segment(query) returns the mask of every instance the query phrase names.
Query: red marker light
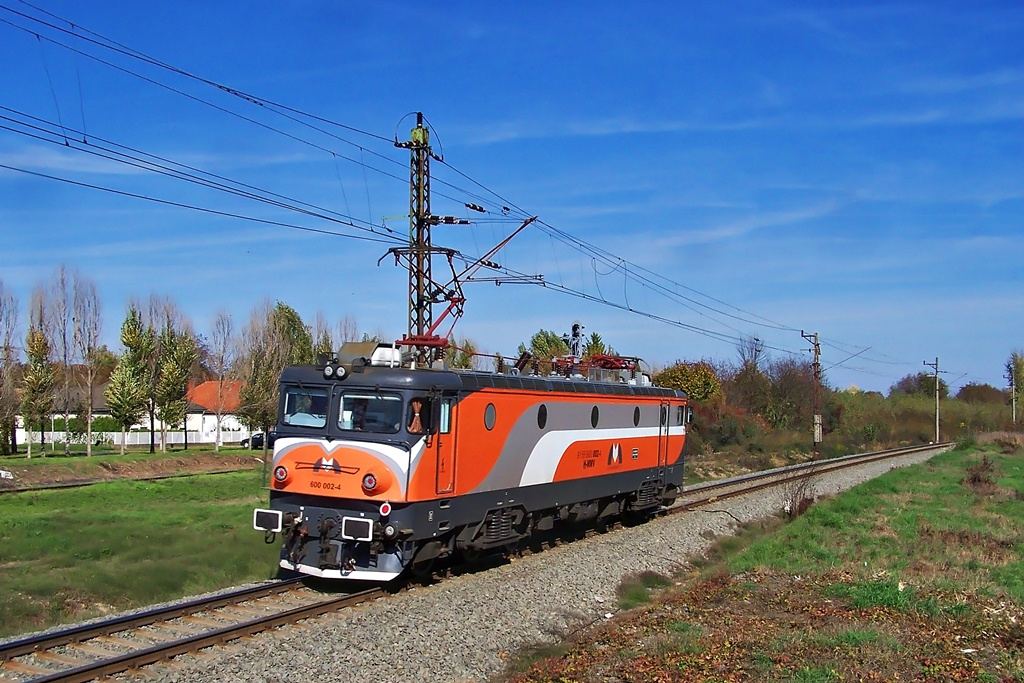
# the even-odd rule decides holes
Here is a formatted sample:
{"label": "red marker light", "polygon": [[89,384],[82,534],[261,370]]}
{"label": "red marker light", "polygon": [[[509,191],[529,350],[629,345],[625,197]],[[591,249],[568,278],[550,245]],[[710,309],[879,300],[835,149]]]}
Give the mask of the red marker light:
{"label": "red marker light", "polygon": [[279,482],[283,482],[287,479],[288,475],[287,469],[283,466],[279,466],[274,469],[274,478]]}
{"label": "red marker light", "polygon": [[392,509],[392,507],[389,502],[384,502],[380,507],[379,511],[381,516],[385,517],[389,515]]}
{"label": "red marker light", "polygon": [[362,485],[365,490],[371,491],[377,487],[377,478],[371,473],[367,473],[364,477],[362,481]]}

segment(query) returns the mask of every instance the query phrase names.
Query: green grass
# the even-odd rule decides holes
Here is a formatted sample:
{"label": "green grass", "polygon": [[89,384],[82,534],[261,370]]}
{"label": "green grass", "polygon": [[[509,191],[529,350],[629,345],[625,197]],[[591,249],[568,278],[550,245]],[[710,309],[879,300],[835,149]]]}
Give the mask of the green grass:
{"label": "green grass", "polygon": [[627,610],[646,603],[650,602],[652,593],[672,585],[671,579],[655,572],[647,571],[637,574],[628,575],[622,579],[616,590],[620,609]]}
{"label": "green grass", "polygon": [[815,639],[817,643],[825,647],[832,648],[857,648],[864,645],[877,643],[880,639],[879,633],[873,629],[850,629],[840,631],[834,634],[826,636],[821,636]]}
{"label": "green grass", "polygon": [[[838,498],[814,505],[805,515],[771,535],[750,541],[743,550],[729,553],[728,569],[736,574],[762,567],[799,574],[841,569],[852,572],[864,580],[879,575],[904,577],[910,584],[923,577],[943,577],[948,587],[975,588],[990,582],[1019,602],[1024,602],[1024,512],[1024,501],[1016,494],[1024,485],[1020,456],[1002,454],[989,447],[984,453],[957,451],[937,456],[929,463],[893,471],[850,490]],[[982,463],[985,456],[993,464],[991,490],[968,486],[969,474]]]}
{"label": "green grass", "polygon": [[267,545],[251,527],[252,508],[265,503],[265,493],[260,490],[258,471],[147,482],[118,481],[74,489],[0,495],[0,593],[6,597],[0,605],[0,635],[15,634],[120,609],[145,605],[248,581],[268,578],[276,572],[277,544]]}
{"label": "green grass", "polygon": [[827,683],[833,681],[838,681],[842,679],[837,671],[828,667],[801,667],[793,676],[791,680],[797,683]]}

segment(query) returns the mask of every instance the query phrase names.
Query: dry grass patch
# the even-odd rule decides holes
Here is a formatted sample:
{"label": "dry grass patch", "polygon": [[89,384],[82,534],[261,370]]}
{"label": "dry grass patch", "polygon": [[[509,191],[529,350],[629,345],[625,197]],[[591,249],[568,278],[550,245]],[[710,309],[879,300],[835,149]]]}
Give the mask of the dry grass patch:
{"label": "dry grass patch", "polygon": [[892,596],[887,586],[866,586],[841,573],[804,580],[771,571],[737,577],[719,576],[700,582],[602,626],[556,657],[540,661],[510,679],[518,683],[549,681],[708,681],[919,680],[952,681],[1013,679],[1024,671],[1013,663],[1023,655],[1024,633],[1009,617],[1024,618],[1019,609],[1011,614],[1004,604],[972,594],[969,610],[952,619],[941,594],[918,595],[914,600],[936,605],[934,609],[902,608],[887,605]]}

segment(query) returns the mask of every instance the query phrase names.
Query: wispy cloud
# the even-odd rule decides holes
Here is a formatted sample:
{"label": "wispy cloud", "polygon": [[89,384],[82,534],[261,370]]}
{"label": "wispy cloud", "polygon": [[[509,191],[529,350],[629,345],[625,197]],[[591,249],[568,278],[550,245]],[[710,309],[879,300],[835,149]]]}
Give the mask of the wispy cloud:
{"label": "wispy cloud", "polygon": [[808,206],[786,211],[765,211],[754,213],[707,228],[681,230],[671,235],[651,239],[655,250],[668,249],[680,246],[711,243],[734,239],[765,228],[787,226],[822,217],[832,213],[838,208],[838,204],[834,199]]}
{"label": "wispy cloud", "polygon": [[1016,68],[1001,68],[995,70],[978,73],[962,75],[937,75],[919,78],[901,82],[894,87],[898,90],[907,93],[934,95],[959,94],[965,92],[991,88],[1000,88],[1004,86],[1017,86],[1024,82],[1024,70]]}
{"label": "wispy cloud", "polygon": [[65,150],[57,147],[37,145],[31,145],[11,151],[0,150],[0,163],[27,170],[45,173],[99,174],[108,175],[137,175],[147,173],[141,169],[81,152]]}
{"label": "wispy cloud", "polygon": [[771,119],[761,118],[742,119],[731,121],[706,122],[687,120],[640,120],[629,117],[607,119],[577,120],[568,122],[529,120],[507,121],[483,128],[467,128],[463,134],[465,143],[472,145],[487,145],[519,141],[585,137],[602,137],[620,135],[673,133],[686,132],[723,132],[762,128],[776,124]]}

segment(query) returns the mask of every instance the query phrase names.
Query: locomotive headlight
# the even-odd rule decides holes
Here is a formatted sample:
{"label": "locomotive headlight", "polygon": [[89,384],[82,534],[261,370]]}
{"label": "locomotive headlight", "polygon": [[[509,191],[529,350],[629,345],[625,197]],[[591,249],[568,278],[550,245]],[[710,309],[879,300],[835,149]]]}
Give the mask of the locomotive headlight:
{"label": "locomotive headlight", "polygon": [[397,527],[393,524],[389,523],[390,524],[385,525],[383,531],[385,538],[390,539],[394,539],[398,535],[398,531]]}
{"label": "locomotive headlight", "polygon": [[288,477],[288,471],[286,467],[278,465],[273,472],[274,479],[278,482],[284,482]]}
{"label": "locomotive headlight", "polygon": [[326,365],[323,371],[323,376],[327,379],[333,379],[335,372],[335,368],[331,365]]}
{"label": "locomotive headlight", "polygon": [[363,477],[362,484],[363,489],[368,492],[372,491],[377,487],[378,481],[375,475],[368,473]]}

